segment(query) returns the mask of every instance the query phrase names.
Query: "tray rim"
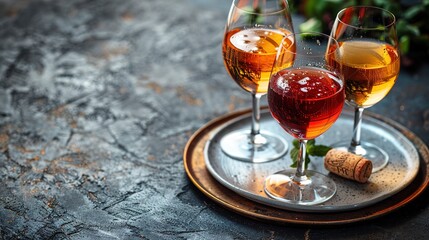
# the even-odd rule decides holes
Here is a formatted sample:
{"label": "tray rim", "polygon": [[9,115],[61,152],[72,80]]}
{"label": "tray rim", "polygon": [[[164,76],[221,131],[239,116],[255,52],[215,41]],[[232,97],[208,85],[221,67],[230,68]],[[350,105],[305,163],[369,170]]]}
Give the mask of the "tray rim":
{"label": "tray rim", "polygon": [[[371,126],[376,126],[384,129],[389,132],[393,130],[392,137],[394,136],[404,140],[405,147],[412,158],[404,159],[407,166],[408,171],[395,187],[389,191],[384,191],[382,194],[378,193],[361,201],[351,203],[347,205],[307,206],[294,206],[293,204],[283,203],[269,197],[245,188],[241,188],[233,183],[224,173],[217,164],[218,160],[216,157],[210,154],[212,146],[217,144],[213,142],[218,142],[222,136],[228,133],[228,129],[231,125],[235,125],[244,119],[250,119],[249,113],[243,115],[223,123],[216,127],[212,130],[203,150],[205,163],[206,167],[210,173],[219,183],[240,195],[251,200],[262,204],[296,212],[307,212],[322,213],[347,211],[360,209],[381,201],[399,192],[412,183],[417,175],[420,168],[420,157],[414,143],[412,142],[394,127],[387,123],[371,117],[366,116],[365,122]],[[270,112],[265,109],[261,110],[261,119],[272,120],[270,116]],[[347,114],[347,119],[353,121],[354,115],[353,111],[346,110],[342,112],[342,117]],[[410,169],[411,165],[415,166]],[[215,157],[213,159],[208,156]]]}
{"label": "tray rim", "polygon": [[[213,179],[220,188],[225,188],[225,191],[229,194],[240,200],[239,202],[248,201],[257,207],[273,209],[294,215],[295,217],[287,218],[268,215],[261,212],[252,212],[235,205],[221,197],[215,195],[198,181],[191,170],[192,159],[188,159],[188,155],[193,153],[192,151],[204,137],[207,137],[205,133],[210,133],[215,129],[227,122],[251,113],[251,109],[243,109],[226,114],[211,120],[196,131],[189,139],[184,149],[183,155],[183,159],[185,170],[189,178],[196,187],[205,195],[217,203],[228,209],[245,216],[256,219],[280,223],[305,224],[318,225],[333,225],[353,223],[380,217],[400,208],[406,205],[419,196],[429,186],[429,149],[423,141],[412,132],[400,124],[391,119],[386,118],[381,115],[368,111],[364,111],[364,115],[374,118],[389,125],[402,134],[415,146],[419,156],[420,166],[416,177],[410,184],[410,186],[415,184],[419,175],[423,174],[424,178],[414,191],[399,199],[395,202],[381,209],[378,206],[389,200],[387,199],[369,206],[358,209],[362,212],[362,215],[340,220],[334,218],[337,212],[326,212],[322,215],[332,215],[332,219],[315,221],[313,220],[301,220],[295,216],[306,215],[320,215],[320,213],[304,212],[297,212],[289,210],[280,209],[262,204],[248,199],[227,188],[221,184],[209,174],[209,177]],[[400,194],[408,189],[405,188],[389,198],[398,198]],[[204,154],[202,154],[202,163],[207,169],[204,158]],[[354,212],[353,210],[350,211],[341,211],[341,213]],[[263,106],[261,110],[268,109],[268,106]],[[373,214],[367,214],[369,210]]]}

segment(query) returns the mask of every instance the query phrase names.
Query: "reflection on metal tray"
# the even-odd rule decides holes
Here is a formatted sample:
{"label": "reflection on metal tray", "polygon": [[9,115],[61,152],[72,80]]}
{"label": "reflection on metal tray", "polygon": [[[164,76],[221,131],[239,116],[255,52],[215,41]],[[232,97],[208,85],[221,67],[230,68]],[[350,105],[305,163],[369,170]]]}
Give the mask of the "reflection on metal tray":
{"label": "reflection on metal tray", "polygon": [[[379,120],[368,116],[364,116],[362,130],[362,139],[373,143],[383,148],[391,156],[388,165],[383,169],[371,175],[368,183],[363,184],[344,179],[329,173],[323,168],[323,158],[313,157],[309,168],[328,175],[337,183],[337,193],[332,199],[320,205],[310,206],[301,206],[278,201],[267,196],[263,189],[264,178],[273,173],[288,167],[292,163],[288,153],[281,159],[265,163],[249,163],[231,159],[222,152],[219,144],[221,137],[231,131],[243,128],[249,128],[251,123],[251,116],[247,114],[238,117],[224,123],[211,133],[204,149],[205,164],[212,175],[219,183],[240,195],[253,201],[278,208],[303,212],[334,212],[358,209],[377,203],[391,196],[400,191],[412,182],[419,170],[419,155],[413,144],[400,132],[391,126]],[[344,111],[340,117],[331,129],[317,139],[316,144],[330,145],[339,141],[350,141],[354,114],[350,111]],[[261,114],[261,129],[271,131],[281,135],[291,144],[293,138],[282,130],[266,109]]]}
{"label": "reflection on metal tray", "polygon": [[429,149],[422,140],[413,133],[403,126],[390,119],[384,117],[367,111],[363,114],[368,118],[375,119],[392,127],[412,142],[419,154],[419,169],[416,177],[407,187],[395,194],[383,200],[363,208],[358,208],[346,211],[330,211],[322,213],[291,211],[259,203],[244,197],[225,187],[212,177],[205,163],[204,149],[210,137],[216,132],[225,124],[229,122],[234,121],[250,113],[250,109],[230,113],[213,120],[203,126],[191,136],[184,150],[183,156],[184,166],[186,172],[191,182],[204,194],[209,198],[220,205],[230,210],[245,216],[259,220],[284,224],[329,225],[334,225],[354,223],[368,220],[383,216],[398,210],[409,204],[424,193],[429,185]]}

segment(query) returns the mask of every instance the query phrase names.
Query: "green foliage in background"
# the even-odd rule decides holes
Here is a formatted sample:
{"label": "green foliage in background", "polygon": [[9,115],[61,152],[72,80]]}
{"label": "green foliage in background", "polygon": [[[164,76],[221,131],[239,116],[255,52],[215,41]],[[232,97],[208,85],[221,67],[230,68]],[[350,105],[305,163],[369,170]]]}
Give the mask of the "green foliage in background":
{"label": "green foliage in background", "polygon": [[376,6],[390,11],[397,17],[397,31],[399,40],[400,50],[403,57],[402,62],[405,66],[414,64],[420,61],[427,61],[429,58],[429,0],[410,0],[406,1],[394,0],[348,0],[344,1],[340,0],[290,0],[289,2],[294,11],[298,12],[306,17],[306,21],[299,26],[300,32],[309,31],[324,32],[329,34],[337,13],[342,9],[349,6],[356,6],[363,5]]}

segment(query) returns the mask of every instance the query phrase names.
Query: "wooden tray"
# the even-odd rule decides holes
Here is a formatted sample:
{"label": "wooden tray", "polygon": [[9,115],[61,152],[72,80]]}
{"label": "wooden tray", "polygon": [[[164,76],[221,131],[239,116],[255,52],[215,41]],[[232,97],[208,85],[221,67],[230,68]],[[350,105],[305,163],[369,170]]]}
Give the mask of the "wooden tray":
{"label": "wooden tray", "polygon": [[390,197],[367,207],[345,211],[332,211],[320,213],[314,212],[300,212],[281,209],[256,202],[242,196],[220,184],[210,173],[207,169],[204,148],[207,143],[219,127],[244,115],[249,114],[250,110],[244,110],[229,114],[213,120],[201,128],[191,137],[186,146],[184,152],[184,163],[185,169],[191,181],[207,196],[221,205],[233,211],[248,217],[255,218],[260,220],[284,223],[322,225],[341,224],[351,223],[375,218],[384,215],[397,209],[408,203],[421,194],[429,184],[428,167],[429,169],[429,149],[420,139],[407,129],[399,124],[393,121],[372,113],[366,112],[365,118],[372,118],[382,122],[394,128],[414,144],[419,154],[420,164],[417,175],[411,183],[404,189]]}

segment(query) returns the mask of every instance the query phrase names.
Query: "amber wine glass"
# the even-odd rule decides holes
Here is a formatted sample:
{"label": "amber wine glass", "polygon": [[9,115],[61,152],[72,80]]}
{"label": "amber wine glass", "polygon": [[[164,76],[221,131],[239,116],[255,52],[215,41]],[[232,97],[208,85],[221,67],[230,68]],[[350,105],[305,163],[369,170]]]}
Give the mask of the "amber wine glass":
{"label": "amber wine glass", "polygon": [[[297,169],[289,168],[266,177],[264,188],[267,195],[275,199],[292,204],[303,205],[312,205],[321,203],[330,199],[336,193],[336,186],[334,181],[328,177],[315,171],[305,169],[306,147],[307,141],[315,138],[327,131],[340,116],[345,100],[345,86],[342,74],[341,62],[334,62],[330,60],[339,54],[337,42],[329,36],[321,33],[302,33],[285,37],[279,50],[274,66],[268,90],[268,103],[271,114],[285,131],[300,141]],[[293,63],[290,67],[284,68],[284,62],[289,62],[292,58]]]}
{"label": "amber wine glass", "polygon": [[222,138],[220,142],[220,146],[224,153],[234,159],[250,162],[264,162],[274,160],[279,158],[285,154],[288,148],[287,142],[280,137],[267,131],[260,131],[260,98],[266,94],[270,75],[277,51],[279,45],[283,37],[293,32],[292,24],[288,4],[286,0],[234,0],[231,6],[225,30],[222,48],[224,64],[229,74],[236,83],[243,89],[252,94],[252,122],[251,129],[247,130],[239,130],[229,133]]}
{"label": "amber wine glass", "polygon": [[378,146],[369,142],[361,142],[361,131],[363,110],[374,105],[383,99],[395,84],[400,68],[400,56],[398,50],[398,42],[395,24],[395,16],[390,12],[380,8],[368,6],[358,6],[343,9],[338,13],[332,29],[331,36],[337,40],[339,44],[339,49],[342,53],[341,58],[334,60],[342,63],[344,68],[343,72],[346,82],[346,103],[355,108],[355,112],[352,143],[342,142],[334,145],[334,146],[365,157],[371,160],[373,164],[373,173],[385,167],[388,162],[389,157],[388,153]]}

